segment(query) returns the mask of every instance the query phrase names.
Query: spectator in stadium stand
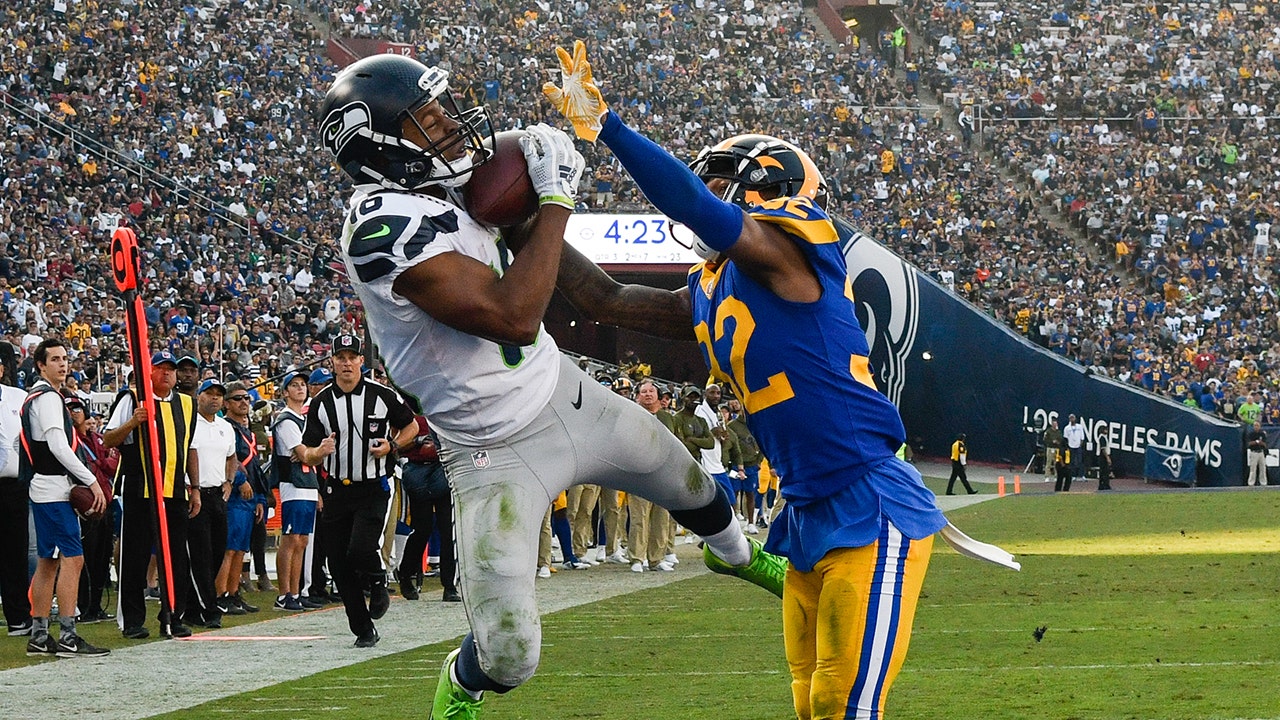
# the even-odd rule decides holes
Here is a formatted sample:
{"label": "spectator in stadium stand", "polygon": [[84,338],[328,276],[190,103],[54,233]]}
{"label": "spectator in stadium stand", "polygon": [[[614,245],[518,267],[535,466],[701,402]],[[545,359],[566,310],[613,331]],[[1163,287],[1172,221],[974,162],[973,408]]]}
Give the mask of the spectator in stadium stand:
{"label": "spectator in stadium stand", "polygon": [[[3,606],[9,636],[28,636],[31,628],[31,610],[28,592],[30,581],[28,550],[30,541],[28,488],[19,478],[19,435],[21,431],[20,412],[27,393],[9,384],[0,384],[0,602]],[[0,380],[4,379],[10,371],[9,367],[0,362]]]}
{"label": "spectator in stadium stand", "polygon": [[119,557],[119,622],[124,638],[133,639],[147,638],[145,596],[147,567],[154,548],[161,547],[153,496],[154,488],[147,481],[141,427],[154,413],[160,457],[155,461],[164,473],[164,517],[157,519],[167,525],[173,593],[171,606],[168,592],[161,592],[160,631],[164,637],[189,637],[192,631],[180,621],[185,612],[190,580],[187,540],[188,518],[200,513],[201,497],[198,488],[198,458],[190,447],[195,427],[196,411],[191,397],[174,392],[177,359],[167,351],[156,352],[151,358],[154,402],[151,408],[137,404],[132,388],[120,391],[111,409],[103,440],[106,448],[118,447],[121,455],[116,494],[124,500]]}
{"label": "spectator in stadium stand", "polygon": [[1266,458],[1268,451],[1268,441],[1266,433],[1263,429],[1260,421],[1255,421],[1247,434],[1246,439],[1248,472],[1247,485],[1251,486],[1260,485],[1264,486],[1268,485]]}
{"label": "spectator in stadium stand", "polygon": [[[525,6],[397,0],[381,6],[375,21],[340,4],[332,9],[334,31],[408,42],[425,61],[448,63],[466,91],[484,99],[500,129],[539,115],[536,72],[490,58],[544,53],[565,23],[602,35],[601,60],[615,69],[618,95],[633,98],[641,126],[691,153],[730,130],[815,135],[814,161],[831,168],[832,210],[846,215],[928,273],[953,272],[956,290],[1011,325],[1021,310],[1074,306],[1065,326],[1067,357],[1088,366],[1087,339],[1106,375],[1169,393],[1133,367],[1125,348],[1167,332],[1152,315],[1122,324],[1126,342],[1117,344],[1117,296],[1156,300],[1177,292],[1185,323],[1155,355],[1178,365],[1189,336],[1261,370],[1249,384],[1271,388],[1280,356],[1271,325],[1257,322],[1274,304],[1274,253],[1254,257],[1255,247],[1274,248],[1278,194],[1267,182],[1276,122],[1265,118],[1278,99],[1272,63],[1277,6],[1170,6],[1158,13],[1114,3],[1067,15],[1059,29],[1044,31],[1044,8],[1023,0],[991,8],[929,0],[909,0],[899,12],[914,28],[911,61],[920,66],[920,92],[892,75],[872,36],[857,46],[831,48],[796,5],[759,4],[728,15],[718,4],[675,6],[657,14],[647,6],[553,7],[527,15]],[[301,359],[313,346],[272,320],[305,298],[315,337],[328,342],[351,305],[350,287],[333,269],[332,201],[345,183],[306,147],[299,123],[308,109],[296,90],[322,91],[335,68],[324,56],[324,36],[290,5],[275,3],[189,9],[173,0],[86,17],[79,35],[58,24],[19,21],[48,12],[40,0],[13,0],[0,11],[0,65],[14,69],[3,82],[7,98],[43,123],[6,113],[0,120],[5,177],[24,179],[24,189],[0,198],[0,228],[47,227],[62,229],[0,256],[0,275],[23,302],[8,328],[19,346],[27,318],[47,314],[36,288],[87,286],[71,300],[73,316],[90,328],[91,390],[116,391],[124,341],[119,307],[104,298],[109,270],[87,250],[126,217],[141,233],[151,285],[200,302],[187,310],[200,354],[233,367],[237,341],[263,316],[256,342]],[[231,71],[200,59],[204,50],[162,40],[165,29],[180,24],[225,48],[271,48]],[[1079,243],[1127,250],[1114,278],[1099,278]],[[1042,202],[1094,230],[1084,242],[1033,212]],[[640,208],[632,179],[618,170],[610,212]],[[66,131],[122,149],[107,162],[67,142]],[[920,110],[931,94],[943,102],[947,124]],[[886,183],[886,203],[873,209],[865,202],[877,181]],[[143,164],[179,184],[137,182]],[[886,147],[894,156],[894,172],[883,181],[879,156]],[[609,167],[609,156],[587,147],[588,166]],[[1217,364],[1191,379],[1200,382],[1235,370]],[[994,155],[975,154],[964,147],[969,132]],[[1004,167],[1020,184],[985,182]],[[727,70],[712,78],[700,71],[711,63]],[[63,48],[56,59],[29,48]],[[1240,47],[1258,48],[1259,58],[1245,58]],[[206,210],[197,193],[221,206]],[[763,57],[767,72],[746,64]],[[255,27],[252,43],[238,30]]]}
{"label": "spectator in stadium stand", "polygon": [[110,568],[112,558],[116,505],[112,484],[119,461],[119,452],[116,448],[108,449],[103,444],[101,435],[95,428],[96,422],[91,420],[84,401],[77,396],[69,396],[64,401],[73,423],[82,459],[93,473],[108,502],[101,517],[93,518],[81,518],[82,540],[84,555],[84,567],[81,577],[78,598],[80,613],[79,622],[87,624],[115,619],[115,614],[107,611],[102,604],[104,590],[110,583]]}
{"label": "spectator in stadium stand", "polygon": [[217,578],[221,571],[227,543],[227,503],[239,465],[236,455],[236,438],[234,429],[220,414],[224,406],[226,387],[215,378],[201,382],[195,395],[197,415],[191,446],[198,459],[198,491],[201,497],[201,512],[190,520],[188,527],[188,544],[193,590],[184,617],[185,624],[214,628],[221,627],[222,612],[218,606]]}

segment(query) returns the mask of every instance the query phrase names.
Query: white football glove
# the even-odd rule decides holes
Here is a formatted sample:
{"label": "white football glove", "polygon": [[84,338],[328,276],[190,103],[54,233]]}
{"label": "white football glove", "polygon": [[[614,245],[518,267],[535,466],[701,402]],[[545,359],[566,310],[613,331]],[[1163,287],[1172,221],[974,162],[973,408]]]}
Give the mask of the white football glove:
{"label": "white football glove", "polygon": [[539,205],[554,204],[573,210],[578,186],[585,164],[583,157],[574,147],[571,138],[565,133],[540,122],[526,129],[525,134],[519,141],[525,156],[530,180],[539,197]]}

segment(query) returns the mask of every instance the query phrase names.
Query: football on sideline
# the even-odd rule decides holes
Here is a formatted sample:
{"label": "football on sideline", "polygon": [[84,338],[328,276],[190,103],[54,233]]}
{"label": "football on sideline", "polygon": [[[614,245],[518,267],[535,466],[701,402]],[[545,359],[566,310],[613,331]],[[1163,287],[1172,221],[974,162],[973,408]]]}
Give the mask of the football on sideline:
{"label": "football on sideline", "polygon": [[467,211],[477,220],[493,227],[508,227],[522,224],[538,211],[538,198],[529,178],[524,154],[519,143],[523,131],[511,130],[495,134],[493,156],[485,163],[473,170],[470,179],[463,188],[463,198]]}
{"label": "football on sideline", "polygon": [[91,513],[90,511],[94,503],[94,494],[88,487],[77,483],[70,491],[70,501],[73,508],[78,515],[85,519],[94,519],[100,517],[102,513]]}

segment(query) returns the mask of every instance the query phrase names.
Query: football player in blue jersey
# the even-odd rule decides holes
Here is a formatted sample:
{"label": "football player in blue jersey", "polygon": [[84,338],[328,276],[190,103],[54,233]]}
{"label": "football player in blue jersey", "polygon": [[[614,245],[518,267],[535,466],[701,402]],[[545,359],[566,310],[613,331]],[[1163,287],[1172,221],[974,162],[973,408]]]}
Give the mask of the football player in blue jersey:
{"label": "football player in blue jersey", "polygon": [[869,366],[867,339],[857,320],[847,269],[834,224],[824,211],[825,183],[813,161],[795,145],[764,135],[740,135],[701,152],[689,167],[627,126],[607,108],[593,79],[583,43],[576,42],[572,55],[559,48],[563,84],[543,86],[547,97],[583,140],[603,140],[656,208],[694,234],[691,245],[704,260],[690,270],[687,287],[674,291],[616,283],[567,243],[563,250],[557,286],[588,319],[668,337],[698,340],[713,377],[731,387],[745,409],[748,426],[782,479],[780,489],[787,502],[774,521],[766,547],[790,560],[783,593],[784,636],[796,713],[801,718],[881,718],[886,696],[904,661],[935,532],[960,545],[962,552],[1016,567],[1008,553],[968,539],[949,525],[913,467],[895,456],[906,435],[896,407],[876,389]]}

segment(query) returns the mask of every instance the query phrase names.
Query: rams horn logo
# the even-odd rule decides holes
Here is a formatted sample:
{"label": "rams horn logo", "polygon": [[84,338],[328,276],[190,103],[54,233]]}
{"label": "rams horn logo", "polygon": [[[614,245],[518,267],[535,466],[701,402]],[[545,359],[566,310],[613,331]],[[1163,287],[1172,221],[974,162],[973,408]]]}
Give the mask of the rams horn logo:
{"label": "rams horn logo", "polygon": [[1163,460],[1163,464],[1175,478],[1180,477],[1182,468],[1182,456],[1175,454],[1171,454]]}
{"label": "rams horn logo", "polygon": [[865,234],[842,221],[837,221],[836,226],[844,248],[858,319],[865,332],[869,346],[870,365],[878,387],[896,405],[900,405],[906,382],[906,366],[918,333],[920,304],[918,282],[913,268]]}
{"label": "rams horn logo", "polygon": [[366,104],[362,102],[356,102],[331,111],[324,123],[322,130],[322,137],[324,142],[335,155],[341,152],[347,143],[362,131],[371,129],[371,117],[370,112]]}

